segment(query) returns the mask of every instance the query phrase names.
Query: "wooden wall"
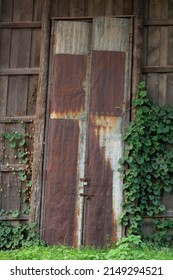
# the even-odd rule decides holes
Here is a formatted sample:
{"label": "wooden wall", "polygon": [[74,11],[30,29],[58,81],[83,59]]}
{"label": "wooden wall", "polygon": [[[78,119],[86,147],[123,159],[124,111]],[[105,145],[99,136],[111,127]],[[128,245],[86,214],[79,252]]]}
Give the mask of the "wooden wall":
{"label": "wooden wall", "polygon": [[172,52],[173,46],[173,0],[145,0],[144,15],[144,22],[145,26],[144,31],[144,38],[143,61],[143,73],[145,78],[147,82],[147,86],[151,100],[155,102],[161,106],[167,104],[173,105],[173,56]]}
{"label": "wooden wall", "polygon": [[51,13],[53,17],[71,17],[92,16],[101,16],[122,15],[127,15],[132,14],[132,5],[133,1],[131,0],[120,0],[122,1],[116,0],[67,0],[61,1],[63,0],[56,1],[58,0],[52,0],[52,6]]}
{"label": "wooden wall", "polygon": [[[13,130],[22,130],[21,122],[26,124],[26,130],[34,134],[34,122],[36,115],[37,88],[39,75],[41,27],[42,11],[45,0],[0,0],[0,134],[6,131]],[[173,0],[144,0],[143,8],[144,16],[143,66],[142,64],[143,78],[146,80],[150,98],[157,103],[161,105],[168,104],[173,105],[173,57],[172,53],[173,43]],[[51,0],[51,17],[72,17],[126,15],[133,15],[135,0]],[[20,210],[24,207],[21,202],[21,195],[22,185],[18,177],[18,172],[20,168],[20,162],[15,160],[6,142],[0,140],[0,209],[10,210]],[[15,169],[10,171],[9,166]],[[22,218],[27,220],[27,217]]]}
{"label": "wooden wall", "polygon": [[[42,1],[38,0],[33,1],[29,0],[2,0],[0,3],[0,134],[10,131],[29,132],[32,136],[34,133],[34,122],[36,106],[37,90],[38,78],[39,70],[40,52],[41,16],[42,18]],[[0,210],[24,210],[25,206],[21,198],[24,185],[19,179],[19,171],[21,167],[20,160],[14,158],[15,153],[9,148],[9,144],[1,137],[0,148]],[[28,218],[24,215],[17,219],[22,220]],[[28,145],[30,146],[30,150],[32,150],[32,141]],[[10,215],[5,219],[12,219]],[[0,216],[0,221],[4,217]],[[24,124],[26,127],[24,130]]]}
{"label": "wooden wall", "polygon": [[[41,27],[42,13],[45,0],[0,0],[0,134],[9,131],[17,130],[23,132],[23,123],[26,124],[26,130],[34,135],[34,122],[36,115],[36,110],[37,90],[39,74],[40,52]],[[51,17],[72,17],[95,16],[122,15],[132,14],[132,1],[126,0],[123,1],[115,0],[51,0]],[[14,159],[14,153],[9,149],[9,145],[1,138],[0,147],[0,210],[21,210],[25,207],[21,201],[22,188],[24,187],[19,179],[20,161]],[[24,215],[14,220],[22,220],[29,218]],[[10,215],[4,219],[12,219]],[[32,147],[33,140],[29,145]],[[0,220],[5,218],[0,216]]]}

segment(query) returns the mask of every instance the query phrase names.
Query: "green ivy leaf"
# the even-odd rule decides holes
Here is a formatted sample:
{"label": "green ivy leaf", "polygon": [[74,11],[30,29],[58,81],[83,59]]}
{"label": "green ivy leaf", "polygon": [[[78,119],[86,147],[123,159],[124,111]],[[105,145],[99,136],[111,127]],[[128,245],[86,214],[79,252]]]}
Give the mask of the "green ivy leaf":
{"label": "green ivy leaf", "polygon": [[14,218],[18,218],[20,216],[20,212],[17,210],[12,212],[12,217]]}
{"label": "green ivy leaf", "polygon": [[164,190],[169,193],[173,190],[173,187],[171,186],[164,186]]}
{"label": "green ivy leaf", "polygon": [[14,147],[15,149],[17,145],[16,142],[13,142],[9,143],[10,148],[14,149]]}
{"label": "green ivy leaf", "polygon": [[21,146],[21,147],[25,145],[26,141],[25,142],[25,138],[24,138],[20,141],[19,146]]}
{"label": "green ivy leaf", "polygon": [[29,180],[26,185],[27,187],[31,187],[32,186],[32,182],[33,181]]}
{"label": "green ivy leaf", "polygon": [[19,177],[21,181],[25,181],[27,179],[26,172],[27,171],[20,171],[19,173]]}
{"label": "green ivy leaf", "polygon": [[22,158],[26,155],[25,154],[24,150],[22,150],[18,152],[18,158]]}

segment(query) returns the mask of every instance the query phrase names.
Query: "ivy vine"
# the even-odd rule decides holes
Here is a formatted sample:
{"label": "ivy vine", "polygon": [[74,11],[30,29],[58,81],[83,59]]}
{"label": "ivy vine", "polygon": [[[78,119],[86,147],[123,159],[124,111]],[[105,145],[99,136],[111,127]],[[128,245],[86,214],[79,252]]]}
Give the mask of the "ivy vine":
{"label": "ivy vine", "polygon": [[[30,212],[30,203],[32,182],[31,178],[32,174],[31,169],[31,160],[32,162],[31,153],[27,146],[27,138],[33,137],[27,133],[20,133],[17,131],[9,131],[2,134],[2,136],[7,142],[12,150],[14,150],[14,161],[16,160],[18,164],[21,164],[21,169],[18,173],[18,177],[20,181],[24,183],[22,190],[22,202],[25,203],[25,209],[21,211],[19,210],[9,210],[7,211],[3,209],[0,210],[0,216],[7,217],[10,215],[14,218],[18,218],[22,214],[28,215]],[[39,235],[36,231],[36,223],[20,223],[14,226],[13,224],[7,221],[3,220],[4,221],[0,221],[0,249],[2,250],[15,249],[24,246],[38,245],[44,243],[40,239]],[[9,163],[5,164],[12,170]],[[7,154],[5,158],[8,158]]]}
{"label": "ivy vine", "polygon": [[125,145],[124,157],[120,159],[119,163],[121,164],[120,170],[123,181],[124,198],[122,206],[123,208],[122,214],[120,218],[122,224],[128,228],[128,234],[143,234],[142,227],[144,223],[144,216],[151,217],[153,221],[153,234],[148,235],[149,239],[157,243],[172,244],[173,240],[173,221],[167,218],[161,217],[167,210],[165,205],[162,203],[164,193],[172,193],[173,189],[173,108],[169,106],[166,106],[162,108],[150,101],[148,97],[144,82],[139,83],[139,92],[137,96],[133,101],[133,105],[136,109],[135,121],[131,122],[123,138]]}
{"label": "ivy vine", "polygon": [[35,229],[36,225],[35,223],[27,224],[26,223],[15,226],[11,224],[7,221],[1,221],[0,224],[0,250],[8,250],[15,249],[19,248],[23,246],[28,246],[44,244],[44,242],[40,240],[39,236]]}
{"label": "ivy vine", "polygon": [[[14,149],[15,151],[14,159],[16,160],[18,159],[20,163],[25,165],[25,168],[21,168],[19,172],[19,178],[21,182],[25,182],[25,187],[22,191],[22,201],[26,203],[27,204],[29,204],[31,195],[32,180],[31,179],[32,174],[31,169],[31,152],[28,150],[27,145],[27,139],[30,135],[28,133],[24,133],[22,134],[17,131],[9,131],[2,134],[2,136],[8,141],[10,148]],[[28,211],[29,210],[25,211],[28,212]],[[25,213],[28,214],[30,213]]]}

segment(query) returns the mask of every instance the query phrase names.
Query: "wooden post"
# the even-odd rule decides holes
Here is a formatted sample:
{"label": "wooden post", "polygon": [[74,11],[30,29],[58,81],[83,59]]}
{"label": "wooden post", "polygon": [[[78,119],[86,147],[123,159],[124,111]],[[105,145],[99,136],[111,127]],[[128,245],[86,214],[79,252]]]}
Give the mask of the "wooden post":
{"label": "wooden post", "polygon": [[32,180],[33,184],[32,189],[31,205],[30,222],[37,222],[37,229],[39,230],[40,226],[41,206],[41,200],[43,180],[42,181],[43,173],[43,165],[44,143],[45,122],[46,112],[46,100],[48,88],[48,79],[49,57],[49,52],[50,30],[50,20],[51,0],[45,0],[44,5],[42,17],[42,30],[41,39],[40,62],[40,66],[38,87],[36,109],[35,131],[34,146],[33,162],[32,171]]}
{"label": "wooden post", "polygon": [[[133,47],[132,75],[132,97],[133,99],[138,91],[138,87],[140,80],[141,82],[142,74],[142,63],[143,43],[143,17],[144,5],[144,1],[142,0],[134,0],[133,3],[133,8],[134,20]],[[134,119],[135,114],[135,110],[132,110],[131,118]]]}

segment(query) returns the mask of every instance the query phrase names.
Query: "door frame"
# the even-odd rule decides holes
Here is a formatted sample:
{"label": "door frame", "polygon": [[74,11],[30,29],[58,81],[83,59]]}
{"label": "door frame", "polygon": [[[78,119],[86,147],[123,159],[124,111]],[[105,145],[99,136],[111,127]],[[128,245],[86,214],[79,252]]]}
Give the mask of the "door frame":
{"label": "door frame", "polygon": [[[53,49],[55,37],[54,36],[55,25],[55,21],[75,21],[89,22],[91,23],[95,17],[72,18],[66,17],[68,18],[63,18],[60,17],[56,18],[52,18],[51,21],[51,25],[50,46],[49,66],[48,85],[48,91],[46,109],[45,133],[45,143],[49,141],[49,136],[48,132],[49,126],[50,106],[50,102],[52,87],[52,80],[51,82],[53,63]],[[47,169],[46,171],[47,166],[49,150],[48,149],[44,151],[43,162],[43,185],[41,203],[41,238],[43,235],[44,226],[45,214],[45,189],[47,174]],[[129,53],[129,58],[131,57],[128,62],[130,71],[129,72],[128,79],[129,83],[128,92],[129,99],[131,100],[132,77],[132,59],[133,59],[132,55],[133,51],[132,36],[130,36],[129,39],[129,46],[130,44]],[[130,109],[129,111],[131,101],[130,100],[128,104],[125,105],[129,108],[127,108],[126,117],[124,120],[125,123],[129,123],[130,119]],[[132,21],[132,31],[133,33],[134,20],[134,16],[123,16],[119,15],[121,16],[110,16],[110,18],[130,18]],[[78,242],[77,246],[81,246],[81,242],[82,241]],[[124,229],[122,226],[122,235],[124,235]],[[125,126],[124,124],[123,127]]]}

